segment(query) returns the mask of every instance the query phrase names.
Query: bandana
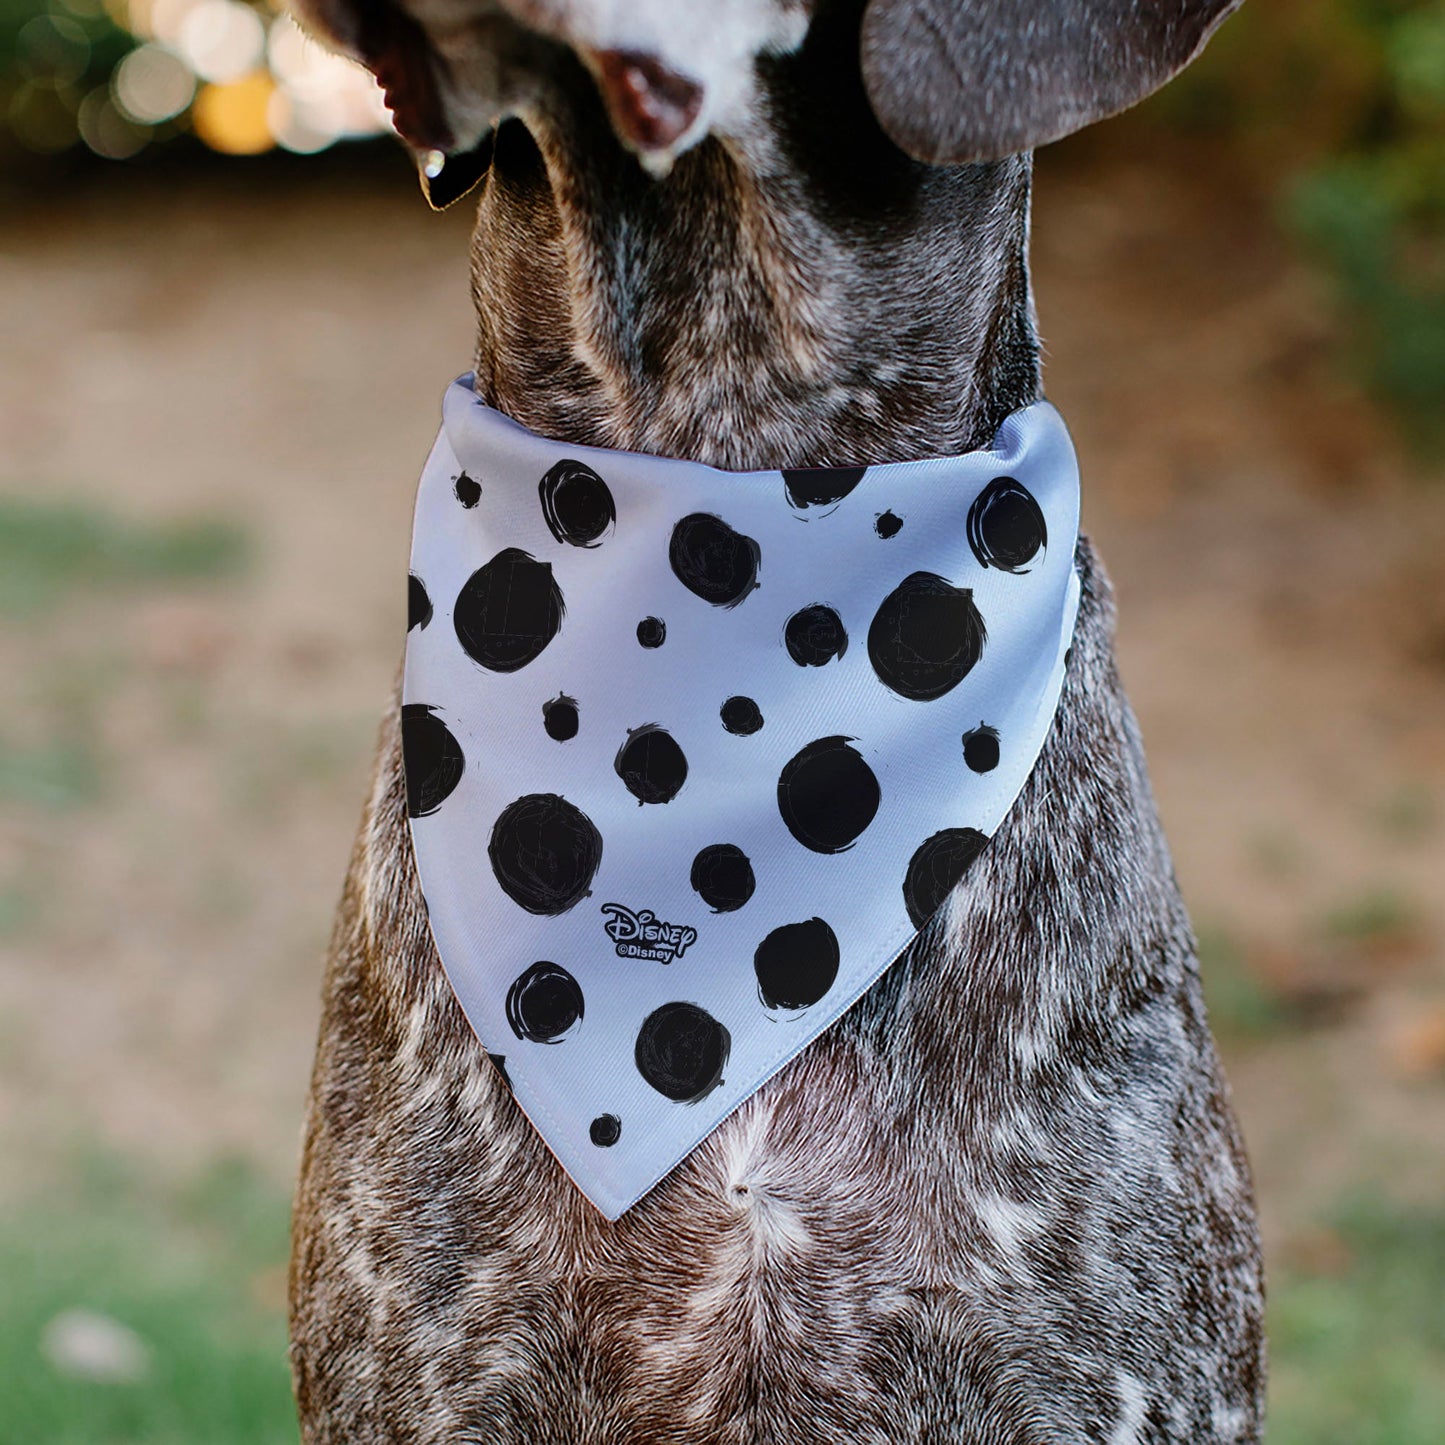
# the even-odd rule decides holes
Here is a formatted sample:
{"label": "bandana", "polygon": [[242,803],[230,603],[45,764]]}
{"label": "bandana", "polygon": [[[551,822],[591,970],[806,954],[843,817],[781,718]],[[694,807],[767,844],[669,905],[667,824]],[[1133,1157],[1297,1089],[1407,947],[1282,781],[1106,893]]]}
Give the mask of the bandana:
{"label": "bandana", "polygon": [[873,467],[731,473],[686,461],[561,444],[538,437],[479,401],[465,376],[447,391],[443,425],[420,482],[415,518],[401,730],[415,860],[439,957],[464,1012],[530,1120],[578,1187],[610,1220],[619,1217],[869,988],[946,899],[1018,796],[1053,721],[1077,607],[1078,471],[1068,432],[1052,406],[1040,402],[1009,417],[987,452]]}

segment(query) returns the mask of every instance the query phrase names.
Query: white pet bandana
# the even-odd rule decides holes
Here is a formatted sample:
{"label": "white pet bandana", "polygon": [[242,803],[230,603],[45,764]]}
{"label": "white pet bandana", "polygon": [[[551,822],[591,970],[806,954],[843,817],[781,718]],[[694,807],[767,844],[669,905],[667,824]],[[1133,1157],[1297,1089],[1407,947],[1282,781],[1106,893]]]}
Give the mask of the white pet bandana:
{"label": "white pet bandana", "polygon": [[1055,409],[1040,402],[1007,419],[989,450],[954,458],[860,468],[732,473],[685,461],[559,444],[536,436],[479,401],[464,376],[446,394],[442,430],[421,477],[415,517],[402,731],[413,846],[435,943],[461,1006],[528,1116],[578,1187],[615,1220],[854,1002],[898,956],[962,876],[1021,790],[1053,720],[1077,606],[1078,469],[1068,434]]}

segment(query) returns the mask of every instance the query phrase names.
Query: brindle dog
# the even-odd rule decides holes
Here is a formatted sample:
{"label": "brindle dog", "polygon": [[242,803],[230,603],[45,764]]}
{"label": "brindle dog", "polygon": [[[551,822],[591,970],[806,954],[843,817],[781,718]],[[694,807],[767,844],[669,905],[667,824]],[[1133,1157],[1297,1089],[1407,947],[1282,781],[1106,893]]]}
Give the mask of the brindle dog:
{"label": "brindle dog", "polygon": [[[1261,1270],[1249,1176],[1201,1001],[1194,944],[1155,813],[1136,727],[1114,668],[1110,590],[1091,547],[1079,545],[1082,603],[1059,714],[1029,782],[982,858],[913,945],[850,1012],[739,1109],[652,1193],[610,1225],[562,1174],[469,1029],[434,954],[412,861],[394,702],[334,933],[297,1205],[291,1282],[294,1380],[306,1441],[740,1445],[838,1441],[967,1445],[1256,1441],[1262,1397]],[[732,469],[873,463],[961,452],[987,443],[1002,418],[1041,395],[1027,256],[1031,148],[1132,103],[1183,67],[1237,0],[476,0],[303,0],[308,22],[382,77],[404,137],[449,159],[431,182],[438,201],[484,177],[473,251],[477,391],[491,405],[551,439],[685,457]]]}

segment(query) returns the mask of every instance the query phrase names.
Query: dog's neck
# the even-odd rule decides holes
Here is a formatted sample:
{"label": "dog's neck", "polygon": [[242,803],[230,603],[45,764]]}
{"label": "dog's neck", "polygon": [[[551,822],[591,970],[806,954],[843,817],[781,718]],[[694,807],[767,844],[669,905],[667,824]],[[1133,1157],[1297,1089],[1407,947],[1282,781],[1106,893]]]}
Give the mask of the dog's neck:
{"label": "dog's neck", "polygon": [[840,99],[839,63],[825,34],[799,54],[763,67],[759,129],[741,140],[709,140],[683,155],[665,179],[653,179],[617,144],[585,75],[539,121],[503,125],[480,205],[473,255],[473,289],[478,312],[477,387],[484,399],[532,430],[560,440],[682,457],[730,469],[861,464],[955,454],[987,444],[1001,419],[1040,394],[1039,362],[1027,266],[1030,163],[1025,156],[986,166],[935,169],[910,163],[875,128],[854,73]]}

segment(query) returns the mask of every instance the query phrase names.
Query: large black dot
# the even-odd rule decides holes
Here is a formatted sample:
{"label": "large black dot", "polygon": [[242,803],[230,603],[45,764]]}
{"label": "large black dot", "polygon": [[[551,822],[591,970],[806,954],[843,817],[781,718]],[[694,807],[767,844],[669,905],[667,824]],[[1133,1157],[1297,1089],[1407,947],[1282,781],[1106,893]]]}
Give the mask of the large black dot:
{"label": "large black dot", "polygon": [[629,732],[628,738],[617,755],[614,766],[617,773],[632,794],[645,804],[666,804],[674,798],[686,780],[688,768],[683,751],[669,733],[656,724],[647,724]]}
{"label": "large black dot", "polygon": [[556,794],[532,794],[521,797],[504,809],[493,827],[487,852],[499,885],[515,903],[533,914],[554,915],[567,911],[587,894],[603,853],[602,837],[585,813]]}
{"label": "large black dot", "polygon": [[1000,759],[999,736],[997,729],[980,722],[979,727],[964,734],[962,740],[965,763],[974,773],[986,773],[996,768]]}
{"label": "large black dot", "polygon": [[897,535],[903,525],[903,520],[890,510],[877,515],[875,522],[875,531],[880,538],[889,539]]}
{"label": "large black dot", "polygon": [[461,747],[442,719],[436,716],[431,706],[423,704],[407,704],[402,707],[401,724],[403,759],[408,812],[411,817],[423,817],[435,812],[455,788],[463,773],[465,762]]}
{"label": "large black dot", "polygon": [[760,997],[768,1008],[801,1009],[815,1004],[826,995],[837,977],[840,961],[839,943],[831,927],[822,918],[814,917],[806,921],[785,925],[770,932],[756,950],[754,962]]}
{"label": "large black dot", "polygon": [[565,969],[555,963],[543,961],[532,965],[515,980],[508,991],[505,1007],[508,1023],[519,1039],[537,1043],[555,1044],[567,1037],[584,1018],[584,997],[578,981]]}
{"label": "large black dot", "polygon": [[481,496],[481,488],[479,484],[463,471],[454,481],[454,494],[464,508],[470,509],[476,506]]}
{"label": "large black dot", "polygon": [[592,1143],[599,1147],[610,1147],[617,1142],[621,1134],[621,1122],[617,1115],[607,1113],[599,1116],[592,1121],[589,1127],[589,1137]]}
{"label": "large black dot", "polygon": [[844,736],[833,736],[814,741],[793,757],[783,768],[778,785],[778,804],[785,824],[798,841],[816,853],[833,854],[846,850],[871,823],[882,801],[879,783],[870,766]]}
{"label": "large black dot", "polygon": [[874,670],[885,685],[905,698],[917,701],[937,700],[958,684],[979,660],[986,642],[986,629],[969,589],[956,588],[936,574],[915,571],[882,601],[869,629],[868,650]]}
{"label": "large black dot", "polygon": [[600,476],[588,466],[576,460],[564,459],[550,469],[539,483],[539,495],[544,519],[556,541],[580,547],[595,547],[616,520],[615,504],[611,492]]}
{"label": "large black dot", "polygon": [[518,548],[507,548],[474,573],[461,590],[454,609],[454,622],[457,636],[468,656],[488,670],[506,673],[515,672],[534,660],[558,633],[564,613],[564,599],[552,576],[551,564],[539,562]]}
{"label": "large black dot", "polygon": [[433,617],[433,607],[422,580],[413,573],[409,575],[408,592],[408,632],[415,628],[424,629]]}
{"label": "large black dot", "polygon": [[949,895],[989,840],[985,834],[973,828],[956,828],[941,831],[928,838],[914,853],[908,866],[903,887],[904,897],[909,916],[915,927],[921,928]]}
{"label": "large black dot", "polygon": [[756,884],[750,860],[740,848],[731,844],[715,844],[702,849],[695,858],[690,873],[690,884],[707,905],[718,913],[734,911],[746,904],[753,894]]}
{"label": "large black dot", "polygon": [[821,666],[846,654],[848,639],[841,618],[834,609],[823,604],[814,604],[795,613],[786,624],[784,636],[786,648],[792,660],[801,666]]}
{"label": "large black dot", "polygon": [[649,616],[638,623],[636,631],[639,644],[645,648],[654,649],[662,646],[666,637],[666,624],[661,618]]}
{"label": "large black dot", "polygon": [[761,549],[756,541],[735,531],[719,517],[705,513],[694,513],[683,518],[674,526],[669,549],[669,560],[675,575],[688,590],[714,606],[731,607],[741,602],[756,585]]}
{"label": "large black dot", "polygon": [[836,503],[851,492],[860,482],[866,471],[863,467],[783,469],[782,474],[789,502],[795,508]]}
{"label": "large black dot", "polygon": [[635,1046],[635,1063],[644,1080],[664,1096],[678,1102],[697,1102],[722,1083],[722,1071],[728,1059],[731,1040],[727,1029],[697,1004],[673,1001],[653,1011],[643,1022]]}
{"label": "large black dot", "polygon": [[543,703],[544,729],[549,737],[557,741],[568,741],[575,737],[579,728],[579,718],[577,700],[562,693],[556,698]]}
{"label": "large black dot", "polygon": [[741,695],[728,698],[723,704],[719,713],[725,730],[735,735],[750,736],[762,728],[764,720],[758,705],[753,699]]}
{"label": "large black dot", "polygon": [[1047,542],[1045,518],[1039,504],[1022,484],[1009,476],[992,481],[975,500],[969,511],[966,530],[971,549],[981,565],[1012,573],[1021,572]]}

